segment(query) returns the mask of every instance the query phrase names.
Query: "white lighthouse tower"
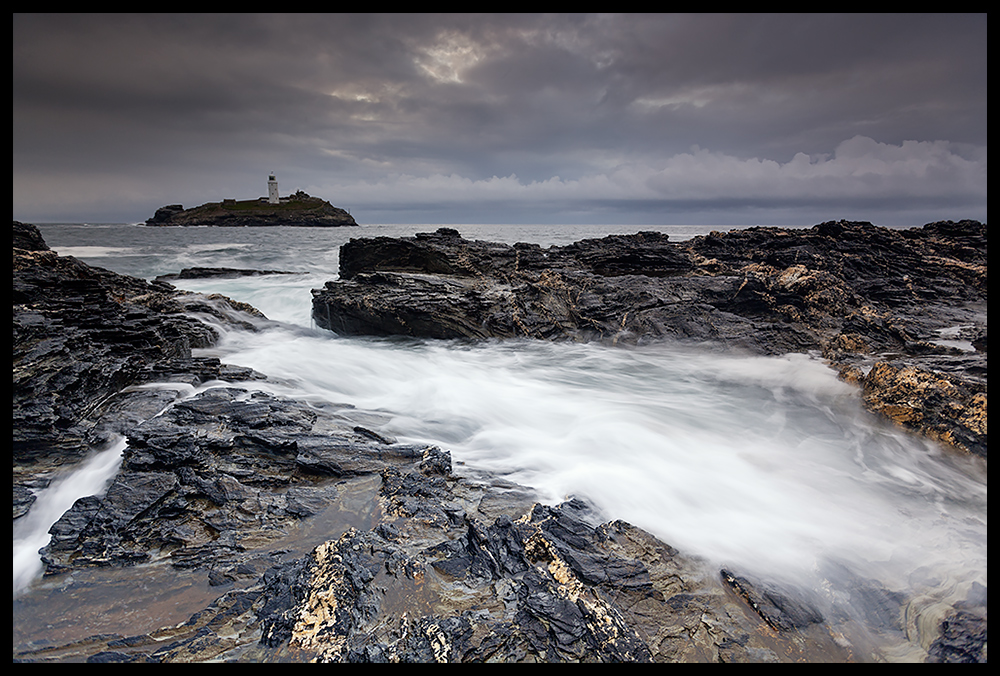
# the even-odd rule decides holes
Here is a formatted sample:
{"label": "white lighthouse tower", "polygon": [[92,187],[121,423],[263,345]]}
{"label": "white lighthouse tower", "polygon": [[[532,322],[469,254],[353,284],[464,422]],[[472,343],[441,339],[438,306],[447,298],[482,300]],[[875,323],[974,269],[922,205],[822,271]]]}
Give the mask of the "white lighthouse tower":
{"label": "white lighthouse tower", "polygon": [[279,194],[277,181],[275,175],[271,173],[268,180],[268,202],[271,204],[279,204]]}

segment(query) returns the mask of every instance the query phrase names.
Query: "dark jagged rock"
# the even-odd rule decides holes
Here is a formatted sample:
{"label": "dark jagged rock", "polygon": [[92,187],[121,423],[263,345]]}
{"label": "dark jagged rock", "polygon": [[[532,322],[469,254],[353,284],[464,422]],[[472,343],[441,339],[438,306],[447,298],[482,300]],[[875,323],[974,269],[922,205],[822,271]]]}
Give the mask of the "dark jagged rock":
{"label": "dark jagged rock", "polygon": [[184,213],[184,207],[180,204],[174,204],[158,208],[154,214],[154,216],[146,221],[146,225],[160,225],[169,224],[174,218]]}
{"label": "dark jagged rock", "polygon": [[355,432],[336,413],[242,389],[219,387],[180,402],[161,415],[127,429],[128,443],[119,472],[103,498],[82,498],[52,527],[52,540],[42,552],[47,574],[88,566],[121,566],[166,558],[180,568],[209,566],[220,579],[240,577],[239,567],[254,572],[242,553],[285,535],[285,530],[299,519],[311,516],[336,502],[338,490],[331,480],[376,474],[392,464],[411,464],[424,457],[427,449],[381,443]]}
{"label": "dark jagged rock", "polygon": [[99,635],[72,645],[20,652],[21,660],[54,660],[81,653],[112,661],[164,662],[197,660],[364,662],[532,662],[777,661],[821,653],[828,658],[845,659],[846,653],[821,632],[806,626],[776,635],[734,603],[724,587],[695,560],[688,559],[641,530],[620,521],[605,523],[580,499],[554,507],[523,503],[491,519],[482,508],[493,488],[451,476],[430,453],[420,464],[386,467],[379,496],[382,507],[379,526],[366,530],[350,528],[341,537],[321,544],[305,556],[271,567],[251,587],[230,591],[186,623],[137,636]]}
{"label": "dark jagged rock", "polygon": [[49,249],[37,227],[31,224],[25,224],[14,220],[13,225],[13,248],[29,251],[48,251]]}
{"label": "dark jagged rock", "polygon": [[[344,334],[406,335],[439,338],[533,337],[549,339],[604,339],[616,342],[634,342],[655,337],[683,337],[734,342],[767,352],[786,352],[814,342],[796,332],[777,332],[769,318],[738,316],[724,307],[714,307],[707,299],[728,299],[737,293],[743,280],[733,277],[682,277],[693,265],[669,247],[664,235],[649,233],[587,241],[545,251],[529,245],[508,245],[464,240],[448,228],[437,233],[393,240],[386,238],[352,240],[341,248],[341,279],[314,293],[314,317],[319,325]],[[654,276],[627,273],[640,260],[655,261]],[[648,246],[652,251],[644,257],[638,253]]]}
{"label": "dark jagged rock", "polygon": [[932,643],[927,661],[933,663],[987,663],[987,623],[985,618],[973,613],[962,611],[947,618],[942,622],[941,636]]}
{"label": "dark jagged rock", "polygon": [[723,581],[745,600],[770,626],[777,630],[786,631],[822,622],[824,618],[820,612],[810,604],[792,596],[773,586],[750,580],[744,576],[737,575],[723,568],[721,575]]}
{"label": "dark jagged rock", "polygon": [[154,282],[170,282],[183,279],[226,278],[235,278],[247,276],[254,276],[288,274],[302,274],[287,271],[229,268],[207,267],[183,268],[179,273],[160,275],[155,278]]}
{"label": "dark jagged rock", "polygon": [[182,205],[176,204],[159,208],[151,218],[146,221],[147,226],[211,226],[244,227],[269,226],[326,227],[353,226],[358,225],[348,212],[320,198],[299,191],[286,198],[281,198],[280,204],[271,204],[266,201],[256,200],[239,201],[231,200],[206,204],[185,210]]}
{"label": "dark jagged rock", "polygon": [[[723,345],[762,354],[821,352],[847,379],[864,385],[869,407],[916,431],[969,452],[986,454],[986,225],[973,221],[933,223],[909,230],[891,230],[863,222],[833,221],[802,230],[754,228],[710,235],[675,244],[662,234],[649,232],[587,240],[563,247],[469,241],[449,227],[404,238],[353,239],[341,248],[340,279],[313,291],[313,315],[318,325],[339,333],[475,339],[520,337],[636,343],[665,338]],[[887,387],[876,362],[889,365],[933,386]],[[968,348],[955,347],[945,338],[958,328],[969,338]]]}
{"label": "dark jagged rock", "polygon": [[140,384],[171,367],[176,360],[190,360],[192,348],[205,347],[216,341],[215,331],[189,314],[195,312],[211,315],[220,321],[251,327],[239,314],[249,308],[219,296],[208,297],[177,291],[171,285],[150,283],[86,265],[71,257],[61,257],[48,250],[13,249],[13,378],[14,422],[13,453],[16,460],[33,460],[50,453],[71,455],[87,447],[80,442],[114,396],[128,386]]}

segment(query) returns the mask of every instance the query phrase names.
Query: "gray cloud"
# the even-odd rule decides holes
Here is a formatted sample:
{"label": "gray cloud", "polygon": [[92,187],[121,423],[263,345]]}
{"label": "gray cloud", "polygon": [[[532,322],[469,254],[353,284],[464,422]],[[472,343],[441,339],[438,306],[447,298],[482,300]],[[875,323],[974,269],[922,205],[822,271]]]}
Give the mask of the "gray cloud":
{"label": "gray cloud", "polygon": [[986,15],[290,15],[14,15],[14,216],[26,220],[143,220],[160,204],[255,196],[262,191],[262,175],[276,170],[284,190],[298,187],[345,205],[363,222],[437,219],[452,222],[513,218],[537,222],[612,217],[629,222],[680,222],[693,217],[738,224],[751,216],[797,222],[850,216],[889,223],[986,216]]}

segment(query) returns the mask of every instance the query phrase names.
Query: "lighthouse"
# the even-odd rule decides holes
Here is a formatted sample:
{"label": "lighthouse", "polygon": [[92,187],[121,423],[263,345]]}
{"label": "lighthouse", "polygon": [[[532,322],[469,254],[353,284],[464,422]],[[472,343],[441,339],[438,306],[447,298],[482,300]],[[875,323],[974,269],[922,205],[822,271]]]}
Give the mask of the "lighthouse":
{"label": "lighthouse", "polygon": [[277,180],[273,173],[269,175],[268,184],[268,202],[271,204],[279,204],[279,197]]}

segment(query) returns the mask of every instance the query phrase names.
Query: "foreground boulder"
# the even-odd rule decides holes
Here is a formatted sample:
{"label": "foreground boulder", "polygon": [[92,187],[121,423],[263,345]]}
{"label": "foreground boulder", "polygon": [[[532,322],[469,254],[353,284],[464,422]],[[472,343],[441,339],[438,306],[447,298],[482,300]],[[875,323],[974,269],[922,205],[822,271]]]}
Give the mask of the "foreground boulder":
{"label": "foreground boulder", "polygon": [[[449,227],[407,238],[353,239],[340,249],[340,278],[313,292],[313,316],[318,325],[339,333],[469,339],[526,337],[555,340],[597,340],[613,343],[637,343],[667,339],[723,345],[760,354],[821,353],[849,380],[863,386],[869,407],[912,429],[969,452],[986,455],[986,225],[972,221],[934,223],[908,230],[892,230],[861,222],[838,221],[803,230],[756,228],[709,235],[674,244],[662,233],[649,232],[587,240],[563,247],[469,241]],[[904,389],[886,386],[885,369],[918,371],[924,380],[948,380],[954,387]]]}

